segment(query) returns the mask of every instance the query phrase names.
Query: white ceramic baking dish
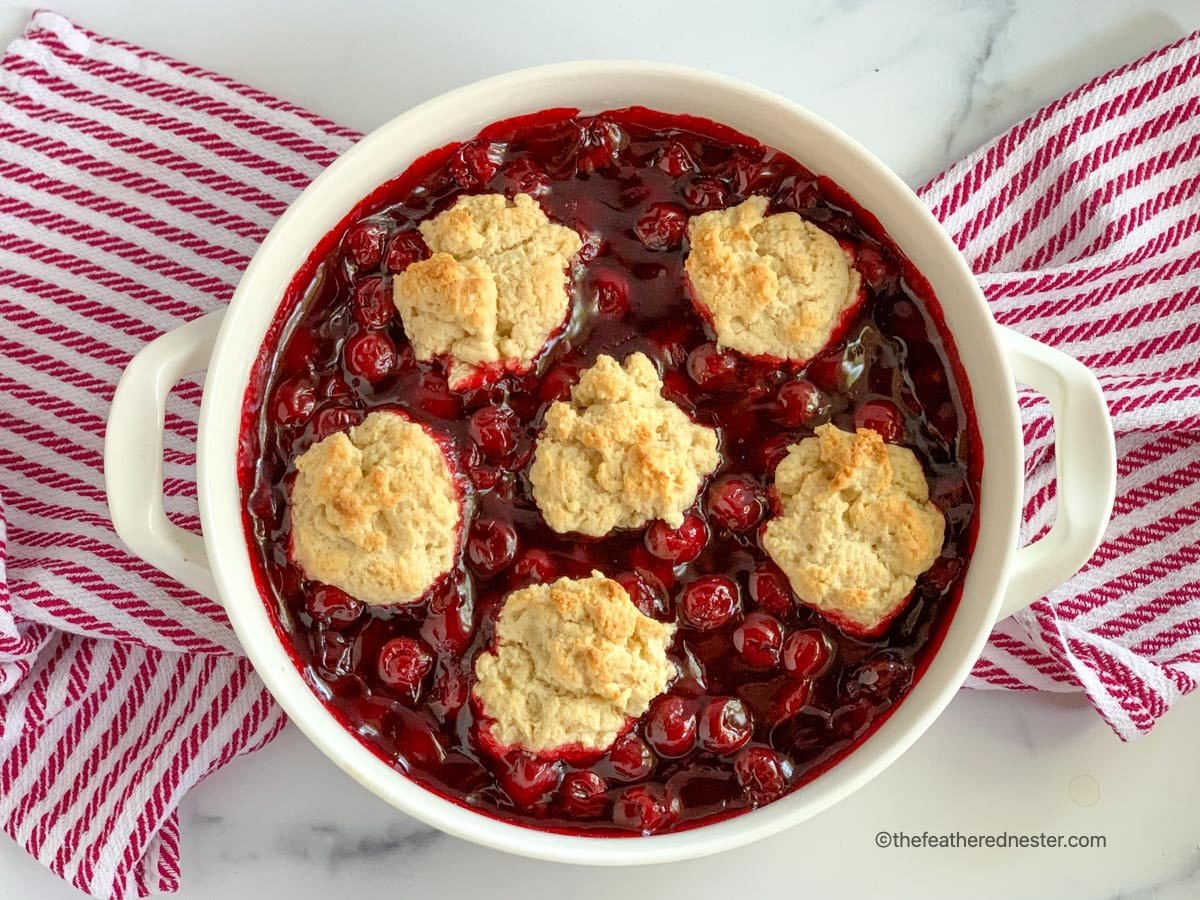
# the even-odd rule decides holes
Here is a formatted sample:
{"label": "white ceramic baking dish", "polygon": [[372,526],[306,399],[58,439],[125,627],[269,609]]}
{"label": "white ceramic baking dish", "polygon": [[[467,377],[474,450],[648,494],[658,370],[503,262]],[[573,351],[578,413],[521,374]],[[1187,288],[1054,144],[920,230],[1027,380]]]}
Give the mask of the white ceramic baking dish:
{"label": "white ceramic baking dish", "polygon": [[[997,619],[1019,610],[1075,573],[1092,554],[1108,520],[1115,491],[1113,433],[1098,383],[1080,363],[1058,352],[996,325],[966,263],[945,232],[907,186],[874,156],[824,120],[783,98],[728,78],[674,66],[626,62],[584,62],[521,70],[456,90],[401,115],[357,143],[303,192],[276,224],[251,262],[227,310],[201,318],[155,340],[135,357],[118,386],[109,419],[105,462],[109,502],[117,531],[134,552],[192,588],[223,603],[244,649],[268,688],[303,732],[347,773],[397,808],[442,830],[497,849],[556,861],[598,864],[638,864],[702,856],[762,838],[810,817],[855,790],[895,760],[938,716],[962,684]],[[960,605],[930,665],[891,717],[842,762],[794,792],[756,811],[679,833],[641,838],[577,837],[538,831],[483,815],[431,793],[388,765],[345,730],[311,690],[280,641],[255,582],[244,534],[236,462],[243,398],[253,363],[290,279],[317,243],[365,196],[431,149],[474,136],[487,123],[553,107],[574,107],[589,112],[632,105],[701,116],[730,126],[790,154],[814,172],[829,176],[873,214],[933,286],[970,383],[984,454],[979,532]],[[180,377],[207,370],[199,427],[197,477],[203,538],[169,523],[162,507],[161,472],[163,410],[168,391]],[[1014,386],[1018,380],[1048,395],[1054,411],[1058,468],[1057,518],[1049,534],[1033,545],[1017,549],[1022,500],[1022,433]]]}

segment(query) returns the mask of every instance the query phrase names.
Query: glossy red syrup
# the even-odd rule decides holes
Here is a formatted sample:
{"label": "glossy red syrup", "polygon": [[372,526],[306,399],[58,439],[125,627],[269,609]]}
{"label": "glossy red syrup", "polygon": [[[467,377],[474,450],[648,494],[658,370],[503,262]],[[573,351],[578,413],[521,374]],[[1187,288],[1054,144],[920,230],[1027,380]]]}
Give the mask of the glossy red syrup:
{"label": "glossy red syrup", "polygon": [[[429,790],[487,814],[547,830],[604,835],[669,832],[747,811],[815,777],[863,740],[904,696],[936,647],[957,603],[974,535],[982,458],[964,380],[932,292],[866,211],[788,156],[707,121],[629,108],[589,117],[558,109],[491,126],[476,140],[436,150],[370,196],[316,249],[293,283],[260,356],[243,412],[240,464],[246,531],[263,596],[309,685],[368,748]],[[498,759],[481,747],[470,693],[474,658],[491,644],[500,601],[514,588],[594,569],[620,579],[644,613],[680,623],[672,653],[681,677],[601,760],[578,765],[519,754]],[[828,420],[847,430],[863,424],[912,449],[926,468],[933,496],[947,516],[946,547],[901,614],[877,638],[852,637],[797,603],[758,543],[774,467],[791,444]],[[399,408],[446,435],[468,480],[462,559],[450,579],[412,607],[365,608],[337,590],[306,581],[288,559],[288,496],[295,457],[320,438],[384,407]],[[528,374],[490,373],[496,383],[454,394],[442,364],[417,363],[388,298],[392,273],[427,253],[415,226],[471,192],[532,193],[552,218],[578,230],[586,244],[569,278],[573,301],[569,322]],[[656,525],[595,540],[549,531],[532,501],[526,473],[544,412],[602,352],[620,358],[641,350],[662,368],[666,394],[697,420],[720,429],[722,462],[679,531]],[[755,195],[770,196],[773,211],[794,210],[851,246],[864,279],[865,301],[844,337],[800,370],[721,353],[685,294],[686,217]]]}

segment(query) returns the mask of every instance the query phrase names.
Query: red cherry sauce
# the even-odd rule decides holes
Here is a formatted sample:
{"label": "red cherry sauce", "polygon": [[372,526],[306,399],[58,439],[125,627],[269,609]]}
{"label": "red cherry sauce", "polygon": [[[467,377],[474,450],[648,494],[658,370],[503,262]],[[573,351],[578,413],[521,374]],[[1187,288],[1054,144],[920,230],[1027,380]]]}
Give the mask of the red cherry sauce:
{"label": "red cherry sauce", "polygon": [[[604,835],[675,831],[741,813],[814,778],[864,739],[906,693],[936,647],[958,601],[974,537],[982,457],[963,375],[931,289],[872,218],[836,187],[787,156],[713,122],[633,108],[589,116],[557,109],[493,125],[472,141],[435,150],[366,199],[318,246],[293,282],[261,352],[243,411],[240,465],[246,532],[264,600],[312,689],[365,745],[410,778],[448,799],[493,816],[552,831]],[[671,653],[682,674],[666,696],[599,761],[585,766],[521,755],[496,760],[480,745],[470,693],[475,656],[492,644],[497,611],[509,590],[563,576],[586,576],[593,568],[620,579],[644,612],[680,623]],[[903,612],[876,638],[853,637],[797,603],[762,551],[758,535],[774,468],[789,446],[829,420],[847,430],[864,423],[916,452],[947,521],[945,548]],[[305,578],[289,560],[288,496],[296,456],[321,437],[356,423],[378,408],[399,408],[445,435],[468,479],[463,553],[451,578],[411,607],[366,608]],[[454,394],[442,363],[418,363],[387,298],[393,272],[428,253],[415,227],[467,192],[531,193],[553,219],[578,230],[586,243],[570,274],[571,318],[528,374],[491,373],[496,382]],[[638,350],[663,371],[666,394],[698,421],[720,429],[722,464],[699,495],[681,537],[656,526],[590,540],[548,529],[531,496],[527,471],[544,412],[602,352],[620,359]],[[767,195],[773,212],[793,210],[830,232],[855,253],[866,299],[844,337],[800,369],[720,353],[684,291],[687,216]],[[714,583],[733,586],[734,599],[704,596]],[[685,595],[697,623],[680,612]]]}

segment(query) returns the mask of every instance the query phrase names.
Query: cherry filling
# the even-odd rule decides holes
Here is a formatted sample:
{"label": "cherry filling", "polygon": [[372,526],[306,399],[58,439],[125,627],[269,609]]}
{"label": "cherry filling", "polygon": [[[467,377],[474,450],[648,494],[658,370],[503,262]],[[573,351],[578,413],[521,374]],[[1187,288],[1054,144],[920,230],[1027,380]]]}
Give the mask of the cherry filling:
{"label": "cherry filling", "polygon": [[[263,349],[243,413],[240,465],[246,528],[263,595],[311,688],[364,744],[421,785],[478,811],[549,830],[616,835],[671,831],[736,814],[775,799],[834,764],[881,722],[919,676],[956,605],[974,536],[981,454],[954,352],[927,284],[866,214],[837,188],[784,155],[708,121],[635,109],[590,116],[551,111],[491,126],[478,139],[433,152],[367,199],[317,248],[294,281]],[[470,699],[475,657],[492,644],[499,604],[515,588],[594,570],[618,579],[644,614],[680,625],[670,653],[681,675],[605,754],[556,759],[480,746],[480,712]],[[945,548],[905,609],[877,639],[853,638],[800,604],[759,543],[774,469],[792,444],[824,423],[872,428],[917,454],[948,523]],[[380,407],[399,408],[442,433],[467,480],[462,553],[457,568],[416,604],[369,608],[331,586],[308,582],[289,560],[288,495],[297,454]],[[571,319],[527,374],[502,373],[494,385],[458,392],[449,390],[444,363],[418,363],[389,300],[392,274],[428,254],[416,226],[466,192],[527,192],[586,240],[570,278]],[[602,352],[622,359],[638,350],[662,369],[665,394],[698,421],[719,429],[722,462],[678,527],[661,522],[595,540],[554,533],[545,525],[531,496],[527,472],[545,411]],[[865,301],[843,338],[801,369],[747,360],[720,348],[683,291],[687,216],[741,202],[751,193],[770,197],[772,211],[796,210],[852,248],[864,281]]]}

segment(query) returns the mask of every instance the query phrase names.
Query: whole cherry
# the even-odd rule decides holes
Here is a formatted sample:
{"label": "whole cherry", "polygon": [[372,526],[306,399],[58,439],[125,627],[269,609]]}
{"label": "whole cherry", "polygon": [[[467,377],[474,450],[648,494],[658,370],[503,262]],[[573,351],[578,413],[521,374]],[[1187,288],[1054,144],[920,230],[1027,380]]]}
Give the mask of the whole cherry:
{"label": "whole cherry", "polygon": [[380,650],[377,668],[380,681],[395,692],[413,699],[418,695],[423,680],[433,667],[433,656],[424,643],[412,637],[401,636],[389,640]]}
{"label": "whole cherry", "polygon": [[778,620],[769,614],[761,611],[755,611],[748,614],[743,622],[734,631],[732,640],[735,649],[750,666],[762,669],[771,669],[779,663],[781,646],[783,645],[783,630]]}
{"label": "whole cherry", "polygon": [[724,575],[706,575],[694,579],[684,586],[679,598],[680,613],[685,623],[701,631],[712,631],[730,622],[739,614],[741,606],[740,592],[736,582]]}
{"label": "whole cherry", "polygon": [[498,164],[492,159],[490,145],[479,141],[472,141],[462,146],[449,162],[449,169],[452,176],[463,189],[470,190],[485,186],[498,171]]}
{"label": "whole cherry", "polygon": [[272,417],[277,424],[285,426],[298,424],[307,420],[312,414],[316,405],[316,395],[312,384],[308,379],[297,377],[282,382],[275,390],[271,409]]}
{"label": "whole cherry", "polygon": [[559,794],[561,803],[568,813],[577,818],[593,818],[603,815],[608,805],[606,794],[608,785],[601,776],[589,769],[570,773],[563,777]]}
{"label": "whole cherry", "polygon": [[822,674],[832,660],[833,650],[828,637],[818,628],[795,631],[788,635],[783,644],[781,658],[784,669],[788,674],[799,679],[808,679],[815,678]]}
{"label": "whole cherry", "polygon": [[593,288],[597,307],[601,314],[613,318],[619,318],[630,311],[630,302],[628,284],[624,279],[614,274],[606,274],[597,276],[593,281]]}
{"label": "whole cherry", "polygon": [[690,514],[684,516],[681,524],[675,529],[662,520],[657,520],[650,525],[645,536],[645,546],[655,556],[676,565],[687,563],[697,558],[703,550],[709,538],[708,528],[698,516]]}
{"label": "whole cherry", "polygon": [[697,718],[691,702],[682,697],[674,695],[664,695],[656,699],[651,705],[647,714],[644,733],[647,742],[661,757],[676,757],[685,755],[695,746],[698,728]]}
{"label": "whole cherry", "polygon": [[372,222],[360,222],[350,228],[342,242],[359,269],[376,269],[382,258],[385,231],[382,226]]}
{"label": "whole cherry", "polygon": [[654,203],[634,225],[634,233],[647,249],[661,251],[678,248],[682,242],[686,230],[687,214],[677,205],[669,203]]}
{"label": "whole cherry", "polygon": [[787,787],[792,774],[793,768],[790,762],[768,747],[747,747],[740,752],[734,763],[734,770],[736,779],[754,806],[762,805],[776,799],[783,794]]}
{"label": "whole cherry", "polygon": [[466,547],[466,555],[469,562],[477,571],[486,576],[495,575],[511,564],[517,554],[518,538],[515,529],[506,522],[489,518],[477,518],[471,525]]}
{"label": "whole cherry", "polygon": [[876,398],[865,402],[856,409],[854,415],[855,427],[874,430],[888,443],[895,443],[903,438],[905,432],[903,417],[896,405],[890,400],[883,398]]}
{"label": "whole cherry", "polygon": [[620,573],[613,578],[624,587],[633,603],[643,615],[660,620],[667,618],[669,606],[664,589],[651,574],[636,572]]}
{"label": "whole cherry", "polygon": [[791,589],[785,576],[773,562],[762,562],[749,575],[749,590],[751,598],[757,606],[777,617],[785,617],[796,610]]}
{"label": "whole cherry", "polygon": [[549,583],[555,580],[559,574],[558,566],[548,552],[539,548],[532,548],[524,551],[514,564],[512,568],[513,577],[519,581],[528,581],[534,583]]}
{"label": "whole cherry", "polygon": [[700,345],[691,351],[687,357],[686,368],[689,378],[699,386],[709,389],[718,389],[731,386],[739,371],[739,362],[733,354],[719,350],[715,343],[709,342]]}
{"label": "whole cherry", "polygon": [[347,339],[344,349],[345,365],[350,372],[372,383],[378,382],[391,375],[397,364],[396,348],[389,336],[383,332],[365,331],[354,335]]}
{"label": "whole cherry", "polygon": [[559,785],[562,778],[562,764],[524,752],[514,752],[501,762],[497,774],[500,785],[516,805],[525,808],[531,808],[546,800]]}
{"label": "whole cherry", "polygon": [[627,733],[617,739],[608,752],[609,761],[614,771],[623,779],[632,781],[644,778],[654,767],[656,761],[654,755],[644,740],[633,733]]}
{"label": "whole cherry", "polygon": [[779,388],[776,395],[776,416],[781,423],[793,427],[808,427],[817,421],[825,405],[825,399],[820,389],[810,381],[803,379],[785,381]]}
{"label": "whole cherry", "polygon": [[625,788],[615,800],[613,817],[615,824],[628,830],[647,835],[660,831],[672,824],[678,816],[680,807],[678,798],[667,793],[665,788],[655,785],[637,785]]}
{"label": "whole cherry", "polygon": [[747,532],[759,523],[765,514],[767,506],[763,491],[753,482],[744,476],[728,475],[714,481],[707,491],[707,507],[711,521],[733,532]]}
{"label": "whole cherry", "polygon": [[729,697],[719,697],[710,701],[700,717],[699,742],[704,749],[719,755],[731,755],[745,745],[750,739],[753,733],[753,723],[750,713],[740,699]]}
{"label": "whole cherry", "polygon": [[520,424],[518,418],[511,409],[501,406],[486,406],[475,411],[471,416],[468,429],[472,440],[478,445],[485,456],[494,461],[499,461],[510,455],[516,448]]}
{"label": "whole cherry", "polygon": [[395,310],[391,295],[387,289],[381,276],[373,275],[360,279],[355,285],[352,298],[351,311],[354,318],[362,327],[373,328],[384,328],[392,320]]}
{"label": "whole cherry", "polygon": [[405,231],[397,234],[390,240],[385,257],[387,271],[394,274],[403,271],[410,265],[425,258],[428,250],[419,232],[415,231]]}
{"label": "whole cherry", "polygon": [[657,162],[657,166],[673,178],[678,178],[695,167],[695,162],[690,152],[680,143],[676,141],[669,144],[662,152]]}

